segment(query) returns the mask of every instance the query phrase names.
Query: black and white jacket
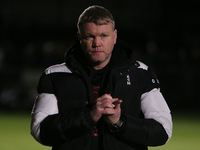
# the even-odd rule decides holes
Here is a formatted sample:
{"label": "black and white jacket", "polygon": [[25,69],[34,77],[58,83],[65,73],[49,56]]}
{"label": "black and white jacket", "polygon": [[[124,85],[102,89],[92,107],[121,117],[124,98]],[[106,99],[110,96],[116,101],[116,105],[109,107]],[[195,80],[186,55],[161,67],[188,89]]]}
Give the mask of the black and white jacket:
{"label": "black and white jacket", "polygon": [[[104,93],[111,94],[112,97],[116,97],[123,100],[121,107],[121,118],[124,122],[120,131],[116,133],[111,133],[108,129],[109,127],[102,121],[99,126],[99,130],[102,138],[101,141],[102,149],[107,150],[119,150],[123,149],[128,150],[146,150],[148,146],[156,146],[165,144],[171,137],[172,133],[172,121],[170,111],[160,91],[160,85],[158,80],[152,71],[142,62],[131,60],[131,50],[122,42],[118,41],[114,48],[111,60],[111,67],[108,73],[108,78],[104,88]],[[66,149],[71,150],[90,150],[91,134],[93,127],[95,124],[89,113],[93,102],[92,97],[92,87],[90,78],[84,67],[85,64],[84,57],[79,44],[75,44],[72,48],[68,50],[65,57],[66,61],[62,64],[52,66],[46,69],[40,79],[38,87],[38,95],[35,102],[32,113],[31,130],[32,136],[40,143],[51,146],[53,150],[62,150]]]}

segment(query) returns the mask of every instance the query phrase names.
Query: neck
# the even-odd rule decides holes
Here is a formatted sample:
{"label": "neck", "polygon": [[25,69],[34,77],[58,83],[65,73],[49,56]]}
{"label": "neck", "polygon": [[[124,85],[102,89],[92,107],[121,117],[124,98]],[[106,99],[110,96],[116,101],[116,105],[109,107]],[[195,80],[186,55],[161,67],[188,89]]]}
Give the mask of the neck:
{"label": "neck", "polygon": [[99,70],[104,68],[110,61],[110,59],[106,60],[108,61],[103,62],[99,63],[101,62],[94,63],[96,64],[93,63],[92,67],[96,70]]}
{"label": "neck", "polygon": [[97,70],[103,69],[107,64],[103,65],[102,64],[100,65],[93,66],[94,69]]}

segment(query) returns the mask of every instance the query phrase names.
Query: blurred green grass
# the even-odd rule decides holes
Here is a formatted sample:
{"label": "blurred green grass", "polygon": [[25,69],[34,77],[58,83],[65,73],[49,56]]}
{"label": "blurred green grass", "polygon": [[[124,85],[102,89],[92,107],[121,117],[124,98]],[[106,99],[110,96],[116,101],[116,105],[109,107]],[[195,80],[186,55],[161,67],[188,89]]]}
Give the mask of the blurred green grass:
{"label": "blurred green grass", "polygon": [[[44,146],[36,142],[30,134],[30,114],[26,113],[2,113],[1,111],[0,116],[0,150],[51,150],[51,148],[49,147]],[[173,117],[173,135],[171,139],[168,143],[163,146],[155,147],[150,147],[149,150],[198,150],[200,146],[200,141],[199,143],[200,135],[200,118],[198,114],[194,113],[195,114],[189,114],[185,113],[182,115],[178,114],[174,114]]]}
{"label": "blurred green grass", "polygon": [[150,147],[149,150],[198,150],[200,147],[200,140],[199,142],[200,136],[200,117],[199,113],[196,112],[192,113],[183,112],[181,113],[177,113],[173,114],[173,132],[172,137],[165,145],[157,147]]}
{"label": "blurred green grass", "polygon": [[50,149],[52,148],[41,145],[35,141],[33,137],[30,134],[30,123],[31,119],[30,118],[30,114],[26,113],[1,113],[0,116],[0,150],[52,150]]}

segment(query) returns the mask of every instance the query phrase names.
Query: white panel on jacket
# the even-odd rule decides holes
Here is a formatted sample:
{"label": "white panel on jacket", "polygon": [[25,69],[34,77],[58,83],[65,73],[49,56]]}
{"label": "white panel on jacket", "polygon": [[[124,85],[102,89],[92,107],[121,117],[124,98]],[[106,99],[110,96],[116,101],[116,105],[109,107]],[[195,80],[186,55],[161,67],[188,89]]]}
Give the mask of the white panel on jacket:
{"label": "white panel on jacket", "polygon": [[172,120],[170,110],[165,100],[160,91],[160,89],[154,89],[149,92],[145,93],[141,96],[141,109],[144,114],[144,117],[149,119],[153,119],[160,123],[163,126],[165,130],[168,135],[168,140],[171,138],[172,134]]}
{"label": "white panel on jacket", "polygon": [[138,61],[136,62],[138,62],[140,66],[137,68],[140,68],[144,70],[148,70],[148,66],[142,62]]}
{"label": "white panel on jacket", "polygon": [[54,94],[53,94],[41,93],[43,94],[39,94],[36,98],[34,106],[31,114],[32,118],[31,123],[31,134],[36,140],[42,144],[40,140],[40,123],[49,115],[57,114],[58,112],[57,100]]}
{"label": "white panel on jacket", "polygon": [[71,73],[70,69],[69,71],[69,67],[68,69],[65,63],[61,63],[63,64],[59,64],[48,67],[45,71],[46,76],[48,74],[49,74],[57,72],[62,73],[60,72]]}

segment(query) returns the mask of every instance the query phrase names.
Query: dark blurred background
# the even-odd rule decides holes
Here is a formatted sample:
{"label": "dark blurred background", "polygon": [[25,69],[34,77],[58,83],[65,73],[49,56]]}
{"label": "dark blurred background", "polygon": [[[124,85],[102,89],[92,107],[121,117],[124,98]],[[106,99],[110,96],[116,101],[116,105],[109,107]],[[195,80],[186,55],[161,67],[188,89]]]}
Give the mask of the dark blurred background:
{"label": "dark blurred background", "polygon": [[200,73],[199,69],[200,59],[200,1],[188,0],[183,1],[179,0],[170,1],[166,0],[125,0],[121,1],[115,0],[103,0],[99,1],[95,0],[33,0],[1,0],[0,3],[0,110],[22,110],[31,111],[32,106],[37,93],[36,89],[39,78],[45,68],[53,64],[62,63],[64,54],[68,47],[72,45],[75,40],[77,30],[76,26],[77,20],[82,11],[89,6],[95,4],[104,6],[112,13],[115,19],[119,37],[127,42],[133,48],[134,52],[133,57],[151,66],[161,82],[161,91],[165,97],[172,111],[180,110],[189,111],[198,110],[200,103]]}

